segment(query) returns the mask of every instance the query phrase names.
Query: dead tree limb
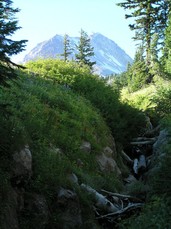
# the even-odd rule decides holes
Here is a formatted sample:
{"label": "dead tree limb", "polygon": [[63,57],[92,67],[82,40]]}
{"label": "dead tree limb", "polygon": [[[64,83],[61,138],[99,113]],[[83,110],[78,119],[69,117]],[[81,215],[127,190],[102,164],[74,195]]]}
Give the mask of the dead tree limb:
{"label": "dead tree limb", "polygon": [[122,156],[129,165],[133,165],[133,161],[122,149],[121,154]]}
{"label": "dead tree limb", "polygon": [[145,137],[139,137],[131,139],[135,142],[140,141],[155,141],[158,139],[155,137],[151,138]]}
{"label": "dead tree limb", "polygon": [[94,198],[96,203],[94,204],[99,208],[105,210],[105,211],[110,213],[111,212],[117,212],[120,208],[117,207],[119,206],[116,206],[106,198],[106,197],[99,193],[95,190],[89,186],[84,184],[81,184],[81,187],[88,192],[93,195]]}
{"label": "dead tree limb", "polygon": [[138,171],[141,170],[145,170],[146,168],[146,159],[144,155],[140,155],[138,163]]}
{"label": "dead tree limb", "polygon": [[148,145],[153,144],[154,144],[156,140],[157,139],[153,140],[141,141],[138,141],[130,142],[131,145],[145,145],[150,144]]}
{"label": "dead tree limb", "polygon": [[158,125],[158,126],[152,129],[153,130],[148,130],[144,135],[144,136],[149,137],[158,136],[159,134],[159,130],[160,132],[161,125]]}
{"label": "dead tree limb", "polygon": [[136,157],[134,160],[133,166],[133,170],[135,174],[138,174],[138,159]]}
{"label": "dead tree limb", "polygon": [[127,211],[133,210],[134,209],[141,208],[145,205],[142,203],[134,203],[136,204],[131,204],[124,208],[116,212],[112,213],[108,213],[108,214],[97,217],[96,219],[103,219],[108,217],[112,217],[118,215],[120,215],[126,212]]}
{"label": "dead tree limb", "polygon": [[128,195],[116,193],[110,192],[103,189],[101,189],[101,191],[109,195],[119,197],[117,198],[126,199],[130,199],[130,201],[142,202],[142,200],[136,197],[135,197]]}

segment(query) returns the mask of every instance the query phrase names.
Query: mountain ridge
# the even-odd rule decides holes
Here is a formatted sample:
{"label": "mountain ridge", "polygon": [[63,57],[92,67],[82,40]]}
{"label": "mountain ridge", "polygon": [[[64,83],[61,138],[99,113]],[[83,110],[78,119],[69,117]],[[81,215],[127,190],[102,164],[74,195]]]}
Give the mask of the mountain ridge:
{"label": "mountain ridge", "polygon": [[[104,76],[121,73],[125,71],[127,67],[128,63],[132,63],[132,58],[121,48],[112,40],[103,35],[99,33],[93,33],[90,37],[91,46],[94,48],[94,56],[90,58],[91,60],[96,62],[95,69],[95,73]],[[63,53],[63,45],[64,35],[59,35],[57,34],[48,40],[39,43],[26,55],[25,56],[23,60],[24,63],[29,61],[32,60],[40,58],[63,58],[59,56]],[[79,37],[73,37],[69,36],[70,46],[73,50],[71,55],[69,56],[69,60],[74,59],[75,55],[77,52],[76,47],[76,43],[77,45],[79,41]]]}

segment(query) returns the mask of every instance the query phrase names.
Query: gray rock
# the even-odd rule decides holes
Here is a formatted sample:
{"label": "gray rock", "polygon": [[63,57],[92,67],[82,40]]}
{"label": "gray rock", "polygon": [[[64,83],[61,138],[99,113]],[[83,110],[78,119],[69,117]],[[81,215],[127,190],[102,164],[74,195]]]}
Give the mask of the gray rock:
{"label": "gray rock", "polygon": [[15,152],[13,155],[13,163],[12,174],[12,178],[16,179],[16,182],[17,184],[24,180],[25,180],[26,183],[30,178],[32,174],[32,155],[30,151],[28,146],[26,146],[19,152]]}
{"label": "gray rock", "polygon": [[165,129],[161,131],[160,132],[160,133],[157,140],[153,145],[153,151],[154,155],[158,156],[159,155],[163,154],[164,152],[164,147],[168,142],[169,135],[167,130]]}
{"label": "gray rock", "polygon": [[161,165],[162,158],[166,156],[165,146],[167,145],[170,140],[171,137],[170,137],[168,132],[167,129],[163,129],[165,130],[160,131],[157,141],[153,144],[153,154],[150,158],[148,162],[148,170],[146,174],[145,175],[147,181],[150,177],[156,176],[155,175],[155,173],[160,169]]}
{"label": "gray rock", "polygon": [[103,172],[115,172],[117,176],[121,175],[121,172],[117,164],[113,158],[111,157],[107,157],[103,152],[102,154],[97,156],[96,159],[100,167],[100,170]]}
{"label": "gray rock", "polygon": [[114,156],[113,150],[109,147],[107,147],[109,146],[105,147],[103,151],[104,153],[107,157],[111,157]]}
{"label": "gray rock", "polygon": [[131,183],[135,183],[137,180],[134,176],[130,174],[127,178],[124,179],[125,182],[129,184]]}
{"label": "gray rock", "polygon": [[86,153],[90,153],[91,151],[91,144],[88,142],[84,141],[80,147],[81,151],[82,151]]}
{"label": "gray rock", "polygon": [[68,175],[68,178],[70,182],[78,185],[78,177],[73,173],[72,173]]}

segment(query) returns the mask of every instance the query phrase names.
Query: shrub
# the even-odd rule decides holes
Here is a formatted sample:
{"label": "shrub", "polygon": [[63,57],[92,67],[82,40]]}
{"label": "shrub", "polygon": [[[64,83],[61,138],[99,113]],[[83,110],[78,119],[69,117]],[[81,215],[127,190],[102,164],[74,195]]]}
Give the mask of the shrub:
{"label": "shrub", "polygon": [[[118,90],[112,88],[111,86],[107,85],[103,79],[96,75],[92,75],[87,67],[80,68],[80,66],[73,62],[67,62],[56,60],[48,59],[50,60],[40,60],[36,62],[31,62],[26,65],[28,67],[28,71],[32,71],[39,74],[43,77],[50,77],[53,81],[56,80],[56,82],[62,85],[69,85],[69,88],[89,100],[92,104],[92,105],[98,109],[106,121],[108,126],[109,126],[116,141],[123,144],[129,141],[129,139],[136,135],[140,130],[144,124],[144,118],[139,111],[126,105],[121,103],[119,99],[119,95]],[[128,134],[128,128],[131,128],[131,133]],[[55,72],[59,73],[57,76]]]}

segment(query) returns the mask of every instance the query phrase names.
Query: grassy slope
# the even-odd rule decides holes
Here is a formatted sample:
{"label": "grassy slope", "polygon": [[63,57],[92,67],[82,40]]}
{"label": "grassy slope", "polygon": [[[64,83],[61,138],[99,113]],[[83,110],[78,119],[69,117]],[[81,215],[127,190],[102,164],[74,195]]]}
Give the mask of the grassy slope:
{"label": "grassy slope", "polygon": [[138,91],[131,93],[129,93],[127,88],[122,89],[121,96],[122,101],[125,101],[134,107],[135,107],[141,110],[146,111],[146,110],[154,107],[155,105],[152,101],[153,96],[156,94],[156,87],[153,85],[149,85],[151,86],[142,89]]}
{"label": "grassy slope", "polygon": [[103,79],[96,75],[92,75],[90,71],[86,66],[80,67],[77,63],[73,62],[65,62],[60,60],[50,59],[43,60],[39,60],[27,63],[26,66],[28,71],[39,75],[44,78],[53,80],[56,83],[63,85],[65,85],[70,88],[76,93],[84,97],[89,100],[94,107],[97,108],[105,120],[113,135],[117,144],[127,144],[133,137],[137,136],[141,128],[145,126],[143,113],[137,109],[132,107],[127,104],[122,104],[119,100],[119,92],[109,85],[107,85]]}
{"label": "grassy slope", "polygon": [[[141,118],[137,109],[131,107],[126,104],[121,104],[118,99],[118,95],[109,87],[105,86],[103,82],[96,77],[92,77],[87,69],[76,68],[75,64],[48,60],[50,62],[40,61],[41,66],[37,67],[36,63],[33,63],[34,67],[31,71],[37,69],[43,78],[27,76],[22,75],[21,79],[10,83],[10,88],[1,88],[0,93],[0,107],[2,115],[0,122],[0,141],[3,151],[1,151],[1,163],[0,180],[4,185],[1,193],[5,193],[5,187],[8,188],[8,173],[5,169],[14,150],[19,150],[25,144],[29,144],[33,157],[33,177],[32,181],[26,189],[43,193],[47,198],[50,203],[59,187],[73,188],[73,184],[67,179],[67,175],[73,172],[77,175],[80,183],[83,182],[88,184],[96,189],[104,188],[110,191],[120,190],[122,186],[115,174],[105,175],[99,172],[94,156],[101,152],[105,146],[111,146],[111,134],[109,127],[116,138],[121,143],[127,142],[136,132],[143,123]],[[149,100],[153,108],[149,94],[153,96],[153,87],[137,93],[139,97],[129,94],[129,104],[133,107],[146,111],[149,106]],[[77,189],[82,204],[84,215],[93,215],[90,208],[90,199]],[[89,141],[92,146],[92,151],[90,155],[82,153],[79,148],[83,141]],[[85,162],[82,168],[78,167],[76,162],[78,158]],[[56,149],[62,150],[62,157],[55,153]],[[70,88],[65,86],[69,84]],[[106,119],[104,120],[100,114]],[[63,86],[58,85],[57,82]],[[86,100],[82,96],[87,98]]]}
{"label": "grassy slope", "polygon": [[[9,83],[9,87],[0,87],[0,94],[1,114],[0,121],[0,143],[1,147],[0,156],[0,179],[2,184],[0,192],[2,201],[9,184],[9,176],[11,157],[13,152],[22,148],[25,144],[29,145],[33,158],[33,176],[31,182],[24,189],[44,194],[50,203],[57,190],[60,186],[68,188],[73,188],[73,184],[66,177],[73,172],[77,175],[80,183],[84,182],[97,189],[104,188],[115,191],[120,189],[122,185],[114,173],[104,176],[104,174],[99,172],[95,157],[97,154],[101,153],[104,147],[108,146],[112,147],[111,134],[103,119],[95,108],[93,108],[90,102],[62,86],[57,85],[50,81],[40,78],[21,75],[21,78]],[[91,143],[92,149],[91,154],[81,153],[80,146],[83,140]],[[89,209],[88,214],[92,214],[90,209],[90,200],[78,190],[84,210]],[[77,166],[77,158],[81,159],[84,164],[82,168]],[[55,153],[57,149],[61,150],[62,154]]]}

